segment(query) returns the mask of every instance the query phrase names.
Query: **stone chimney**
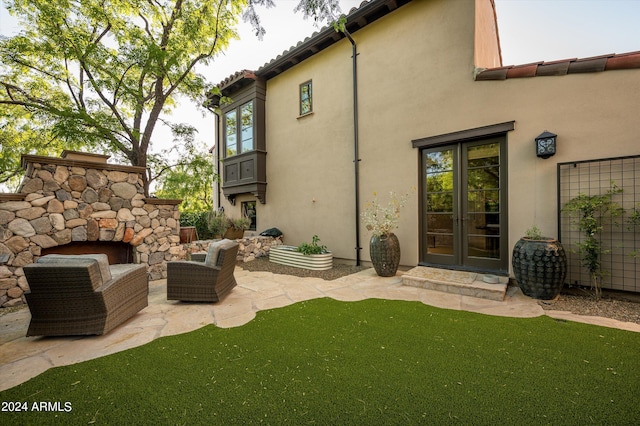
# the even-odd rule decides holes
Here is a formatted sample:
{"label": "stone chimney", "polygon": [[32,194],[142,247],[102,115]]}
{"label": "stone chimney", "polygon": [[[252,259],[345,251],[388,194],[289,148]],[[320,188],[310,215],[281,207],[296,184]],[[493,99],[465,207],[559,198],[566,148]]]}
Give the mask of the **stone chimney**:
{"label": "stone chimney", "polygon": [[[130,262],[146,264],[150,279],[166,278],[166,261],[177,259],[175,248],[180,245],[178,200],[166,200],[144,197],[142,175],[144,168],[106,163],[110,156],[70,151],[64,151],[61,158],[23,155],[22,160],[25,175],[17,194],[0,194],[0,306],[12,306],[24,303],[23,292],[29,288],[21,268],[47,253],[116,252],[131,250]],[[116,260],[111,263],[123,263]]]}

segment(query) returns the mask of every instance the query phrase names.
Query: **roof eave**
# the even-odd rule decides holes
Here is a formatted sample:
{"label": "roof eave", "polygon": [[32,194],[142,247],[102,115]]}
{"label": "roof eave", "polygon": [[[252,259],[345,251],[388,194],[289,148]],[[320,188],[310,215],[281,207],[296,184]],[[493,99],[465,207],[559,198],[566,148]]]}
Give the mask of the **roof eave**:
{"label": "roof eave", "polygon": [[[332,24],[324,27],[319,31],[264,65],[255,72],[256,76],[266,79],[272,78],[321,51],[336,43],[346,36],[342,33],[336,31]],[[368,2],[364,1],[357,9],[352,9],[346,17],[346,29],[353,34],[364,27],[404,5],[411,2],[411,0],[372,0]]]}

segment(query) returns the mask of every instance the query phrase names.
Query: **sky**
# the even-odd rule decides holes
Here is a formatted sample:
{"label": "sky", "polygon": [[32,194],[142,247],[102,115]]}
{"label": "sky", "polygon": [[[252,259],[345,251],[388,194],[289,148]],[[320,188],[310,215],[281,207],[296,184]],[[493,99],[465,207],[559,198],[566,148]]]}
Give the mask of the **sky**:
{"label": "sky", "polygon": [[[581,58],[606,54],[640,51],[640,0],[495,0],[498,20],[498,25],[504,66],[571,58]],[[255,70],[314,33],[319,30],[312,21],[304,20],[301,14],[292,13],[298,0],[275,0],[276,8],[258,10],[267,33],[261,41],[253,33],[250,25],[242,23],[239,27],[240,39],[232,42],[226,53],[215,60],[208,68],[199,70],[212,82],[216,83],[243,69]],[[208,147],[214,144],[214,117],[210,112],[204,116],[192,105],[184,101],[175,113],[177,121],[187,121],[198,129],[200,138]],[[0,0],[0,34],[10,35],[19,30],[16,23],[7,13],[4,7],[4,0]],[[340,0],[343,14],[360,5],[360,0]]]}

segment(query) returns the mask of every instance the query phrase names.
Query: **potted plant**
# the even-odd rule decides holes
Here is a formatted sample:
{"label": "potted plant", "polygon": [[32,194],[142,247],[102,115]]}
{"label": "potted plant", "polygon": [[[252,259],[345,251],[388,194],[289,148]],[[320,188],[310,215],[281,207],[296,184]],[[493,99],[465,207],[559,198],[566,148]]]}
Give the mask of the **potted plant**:
{"label": "potted plant", "polygon": [[186,212],[180,212],[180,229],[179,233],[180,237],[180,244],[190,243],[198,239],[198,231],[195,223],[196,215],[192,213]]}
{"label": "potted plant", "polygon": [[271,262],[300,268],[315,270],[327,270],[332,268],[332,253],[323,245],[317,244],[320,240],[318,236],[314,235],[311,243],[303,243],[298,246],[280,245],[271,247],[269,251],[269,259]]}
{"label": "potted plant", "polygon": [[228,228],[223,237],[231,240],[243,238],[245,230],[249,228],[251,224],[251,220],[245,216],[240,217],[242,218],[234,219],[228,219]]}
{"label": "potted plant", "polygon": [[209,231],[213,237],[217,239],[221,238],[226,232],[229,227],[229,221],[227,217],[222,212],[216,211],[212,211],[208,217],[208,227]]}
{"label": "potted plant", "polygon": [[525,234],[514,246],[512,254],[512,266],[517,283],[524,294],[531,297],[545,300],[554,299],[561,291],[567,272],[567,260],[565,251],[557,239],[543,236],[538,227],[534,225]]}
{"label": "potted plant", "polygon": [[372,200],[366,203],[365,209],[362,216],[366,229],[372,232],[372,236],[370,242],[370,251],[371,261],[377,274],[384,277],[395,276],[399,265],[401,253],[398,238],[392,231],[398,227],[398,223],[400,216],[400,209],[405,205],[408,198],[408,192],[399,196],[393,192],[389,192],[389,201],[386,207],[381,206],[377,198],[377,193],[373,192],[374,196]]}

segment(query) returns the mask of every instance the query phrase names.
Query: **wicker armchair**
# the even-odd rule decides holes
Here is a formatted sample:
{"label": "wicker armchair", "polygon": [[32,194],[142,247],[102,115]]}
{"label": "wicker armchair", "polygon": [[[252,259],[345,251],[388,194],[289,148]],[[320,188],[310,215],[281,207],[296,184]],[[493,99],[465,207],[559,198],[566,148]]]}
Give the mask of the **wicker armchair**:
{"label": "wicker armchair", "polygon": [[24,294],[32,317],[26,336],[99,335],[106,333],[130,318],[148,305],[148,281],[146,267],[142,265],[108,265],[107,255],[48,255],[40,258],[37,263],[26,265],[24,271],[30,290]]}
{"label": "wicker armchair", "polygon": [[204,262],[190,261],[176,261],[167,263],[167,299],[197,302],[217,302],[229,293],[237,284],[233,274],[235,267],[239,244],[229,240],[223,240],[220,242],[211,244]]}

